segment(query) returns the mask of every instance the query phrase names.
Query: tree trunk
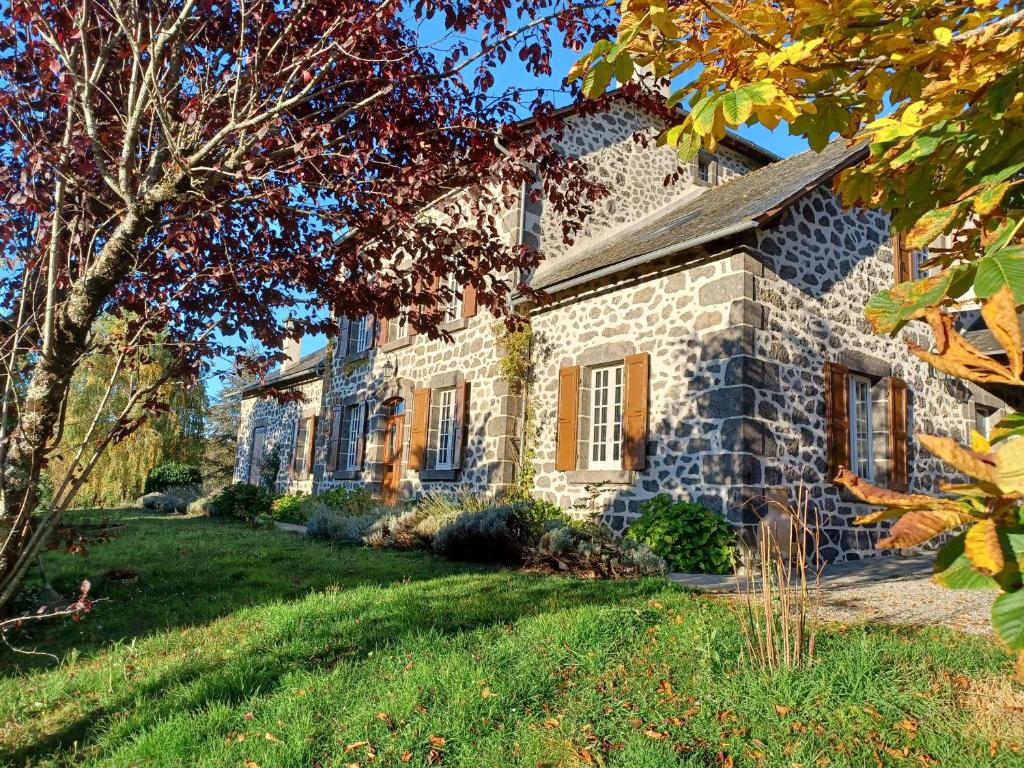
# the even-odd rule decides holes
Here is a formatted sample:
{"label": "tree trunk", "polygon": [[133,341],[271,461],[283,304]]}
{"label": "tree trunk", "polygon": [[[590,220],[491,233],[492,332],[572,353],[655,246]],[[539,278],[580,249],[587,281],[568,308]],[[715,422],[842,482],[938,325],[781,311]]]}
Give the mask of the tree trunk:
{"label": "tree trunk", "polygon": [[35,363],[24,403],[1,469],[3,473],[0,489],[0,520],[10,525],[0,549],[0,611],[9,602],[33,559],[52,532],[66,503],[58,504],[40,516],[33,517],[38,498],[38,485],[72,377],[87,348],[88,334],[116,285],[125,278],[133,265],[135,247],[155,224],[159,203],[146,201],[128,209],[86,273],[69,287],[67,295],[54,319],[50,350]]}

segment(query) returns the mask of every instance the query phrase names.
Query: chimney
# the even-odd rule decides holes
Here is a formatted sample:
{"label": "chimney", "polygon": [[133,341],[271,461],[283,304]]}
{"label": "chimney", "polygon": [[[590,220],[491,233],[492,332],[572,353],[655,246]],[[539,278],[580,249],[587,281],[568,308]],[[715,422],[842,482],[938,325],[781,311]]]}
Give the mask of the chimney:
{"label": "chimney", "polygon": [[672,94],[672,85],[668,77],[656,78],[650,65],[635,65],[633,74],[631,79],[639,84],[647,90],[662,97],[667,100]]}
{"label": "chimney", "polygon": [[290,317],[285,323],[285,335],[283,345],[283,351],[286,357],[281,366],[281,372],[284,373],[295,365],[301,357],[301,336],[295,338],[291,335],[294,331],[294,321]]}

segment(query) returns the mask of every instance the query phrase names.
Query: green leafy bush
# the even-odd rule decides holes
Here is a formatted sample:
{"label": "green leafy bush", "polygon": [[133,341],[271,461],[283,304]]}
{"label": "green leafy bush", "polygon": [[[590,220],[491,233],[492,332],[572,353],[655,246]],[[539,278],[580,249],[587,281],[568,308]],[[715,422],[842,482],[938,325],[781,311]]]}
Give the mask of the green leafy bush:
{"label": "green leafy bush", "polygon": [[239,483],[224,488],[213,500],[211,504],[211,512],[213,516],[249,521],[262,517],[270,517],[272,510],[273,497],[262,487],[245,483]]}
{"label": "green leafy bush", "polygon": [[734,565],[735,535],[726,521],[718,514],[697,503],[673,499],[665,494],[661,494],[640,505],[641,517],[630,525],[625,537],[646,544],[652,551],[666,560],[673,570],[681,572],[723,574],[731,573]]}
{"label": "green leafy bush", "polygon": [[310,513],[308,506],[308,501],[310,497],[302,495],[285,495],[273,500],[271,515],[275,521],[300,525],[305,525],[309,519]]}
{"label": "green leafy bush", "polygon": [[353,489],[342,487],[337,487],[306,498],[309,503],[319,503],[338,513],[356,516],[370,514],[380,506],[380,502],[372,496],[370,492],[364,487],[358,487]]}
{"label": "green leafy bush", "polygon": [[570,572],[579,575],[604,578],[617,578],[664,575],[668,569],[666,562],[645,545],[631,539],[615,540],[607,529],[600,526],[578,526],[566,524],[553,527],[541,536],[530,558],[533,564],[546,566],[554,570]]}
{"label": "green leafy bush", "polygon": [[167,462],[153,467],[149,472],[145,481],[144,493],[161,492],[168,488],[176,486],[197,486],[202,484],[203,480],[202,474],[199,468],[195,466],[174,462]]}

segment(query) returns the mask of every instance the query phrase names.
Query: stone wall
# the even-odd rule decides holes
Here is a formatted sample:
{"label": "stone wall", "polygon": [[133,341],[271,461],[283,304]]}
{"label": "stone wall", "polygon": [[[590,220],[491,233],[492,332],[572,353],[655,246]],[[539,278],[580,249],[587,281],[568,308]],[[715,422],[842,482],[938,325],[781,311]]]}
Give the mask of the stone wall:
{"label": "stone wall", "polygon": [[[330,384],[323,399],[323,418],[318,436],[314,472],[318,491],[337,486],[353,487],[365,484],[378,489],[382,473],[384,415],[381,406],[394,398],[402,398],[406,408],[401,487],[402,495],[408,497],[424,491],[497,491],[511,483],[515,475],[517,441],[511,436],[518,436],[521,400],[510,395],[507,384],[499,377],[500,350],[495,341],[495,320],[485,309],[472,317],[456,320],[443,327],[452,335],[449,341],[416,335],[352,357],[335,356],[327,376]],[[444,479],[424,481],[418,471],[408,469],[409,442],[412,426],[413,391],[418,388],[450,386],[456,379],[470,383],[467,430],[462,468]],[[369,414],[363,470],[355,473],[326,473],[330,412],[335,406],[358,401],[369,402]]]}
{"label": "stone wall", "polygon": [[290,389],[300,392],[305,400],[282,403],[273,398],[243,397],[240,410],[241,414],[234,475],[235,482],[245,482],[249,476],[253,429],[259,426],[266,427],[265,453],[278,446],[281,464],[276,486],[276,491],[290,493],[311,493],[313,485],[313,475],[292,478],[290,469],[294,451],[293,446],[297,421],[301,413],[318,413],[322,395],[322,379],[315,378],[298,384]]}
{"label": "stone wall", "polygon": [[[741,383],[745,370],[731,361],[735,351],[734,326],[744,311],[738,286],[745,278],[746,256],[724,253],[696,265],[663,263],[652,272],[626,275],[616,283],[597,286],[535,311],[531,317],[537,342],[535,401],[538,415],[536,492],[539,496],[584,515],[599,514],[617,532],[623,531],[642,501],[663,492],[699,500],[722,513],[738,504],[735,472],[726,454],[742,412],[731,387]],[[559,368],[610,361],[639,351],[650,354],[650,386],[647,468],[639,472],[610,473],[585,469],[571,473],[554,470]]]}
{"label": "stone wall", "polygon": [[[655,140],[665,124],[626,99],[618,99],[607,112],[570,117],[558,147],[567,155],[584,159],[592,179],[604,184],[610,193],[596,204],[596,209],[568,250],[562,240],[561,219],[556,213],[536,203],[528,207],[525,222],[525,230],[535,243],[540,243],[547,258],[557,258],[559,253],[582,248],[613,233],[617,229],[628,226],[679,198],[702,191],[704,187],[694,183],[690,166],[681,167],[674,147],[656,146]],[[732,150],[720,146],[715,156],[718,163],[718,182],[724,183],[758,166],[755,162]],[[666,185],[664,180],[681,169],[681,176],[674,184]]]}

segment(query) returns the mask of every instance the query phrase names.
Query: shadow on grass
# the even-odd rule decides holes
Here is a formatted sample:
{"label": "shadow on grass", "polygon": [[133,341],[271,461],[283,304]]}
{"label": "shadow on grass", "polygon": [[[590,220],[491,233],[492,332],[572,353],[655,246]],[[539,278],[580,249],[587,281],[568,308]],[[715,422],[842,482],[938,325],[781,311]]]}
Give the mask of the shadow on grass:
{"label": "shadow on grass", "polygon": [[[65,558],[51,576],[65,590],[86,574],[118,564],[139,568],[141,576],[136,586],[98,587],[97,597],[105,590],[112,597],[82,623],[55,628],[52,643],[86,654],[117,646],[118,641],[165,633],[128,660],[143,669],[148,655],[165,668],[125,684],[107,700],[79,710],[58,729],[7,757],[15,764],[31,763],[77,744],[87,747],[98,724],[130,722],[135,733],[182,712],[204,710],[217,704],[231,706],[274,690],[287,675],[362,663],[371,656],[426,634],[444,644],[446,638],[510,625],[539,614],[590,605],[612,605],[658,591],[665,585],[659,581],[604,582],[554,578],[447,562],[424,552],[400,553],[351,547],[337,548],[291,536],[207,520],[143,519],[130,521],[131,534],[94,551],[91,564],[71,568]],[[204,625],[231,614],[231,624],[196,630],[200,654],[190,654],[189,640],[173,630]],[[203,638],[204,631],[225,635]]]}

